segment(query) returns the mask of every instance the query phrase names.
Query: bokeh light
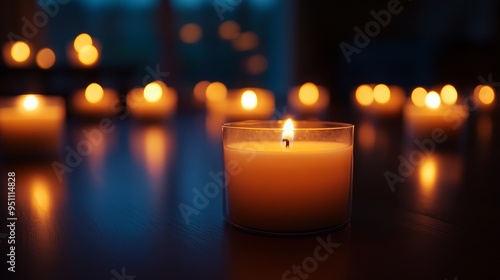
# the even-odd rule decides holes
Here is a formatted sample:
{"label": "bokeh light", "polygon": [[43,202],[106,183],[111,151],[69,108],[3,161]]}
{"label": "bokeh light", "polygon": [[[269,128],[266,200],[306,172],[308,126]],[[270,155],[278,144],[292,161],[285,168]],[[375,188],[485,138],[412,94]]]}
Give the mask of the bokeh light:
{"label": "bokeh light", "polygon": [[210,84],[210,82],[205,80],[201,80],[203,81],[200,81],[194,86],[193,93],[196,100],[200,102],[204,102],[206,99],[206,90],[207,88]]}
{"label": "bokeh light", "polygon": [[34,95],[30,94],[25,97],[23,101],[23,107],[28,111],[32,111],[36,109],[38,107],[39,103],[38,98]]}
{"label": "bokeh light", "polygon": [[99,102],[103,98],[104,92],[103,88],[98,84],[96,83],[92,83],[88,85],[85,91],[85,99],[90,103],[94,104]]}
{"label": "bokeh light", "polygon": [[251,110],[257,107],[258,101],[257,97],[254,91],[250,90],[247,90],[242,94],[241,99],[241,103],[242,107],[246,110]]}
{"label": "bokeh light", "polygon": [[495,94],[494,90],[490,86],[486,85],[483,86],[482,85],[478,92],[478,98],[480,102],[486,105],[487,105],[491,104],[494,100],[495,98]]}
{"label": "bokeh light", "polygon": [[411,95],[411,99],[414,105],[415,105],[418,107],[424,107],[426,104],[426,100],[427,92],[424,88],[420,87],[418,87],[413,90]]}
{"label": "bokeh light", "polygon": [[179,37],[181,41],[187,44],[191,44],[200,41],[200,40],[202,36],[202,31],[201,27],[197,24],[193,23],[189,23],[182,26],[179,32]]}
{"label": "bokeh light", "polygon": [[426,96],[425,101],[426,106],[432,109],[438,109],[441,103],[441,99],[438,93],[434,91],[430,91]]}
{"label": "bokeh light", "polygon": [[268,65],[267,59],[262,55],[253,55],[249,57],[248,57],[245,64],[247,72],[251,74],[260,74],[262,73],[267,69]]}
{"label": "bokeh light", "polygon": [[380,103],[378,104],[383,104],[387,103],[390,99],[391,95],[389,87],[384,84],[378,84],[380,85],[376,85],[373,90],[373,95],[375,102]]}
{"label": "bokeh light", "polygon": [[23,62],[27,60],[29,58],[30,54],[30,48],[27,43],[19,41],[14,43],[11,48],[11,56],[15,62]]}
{"label": "bokeh light", "polygon": [[455,104],[458,98],[458,94],[457,91],[454,86],[450,85],[445,85],[441,90],[441,98],[443,103],[449,105],[451,105]]}
{"label": "bokeh light", "polygon": [[86,33],[80,33],[75,39],[73,43],[73,48],[74,46],[75,51],[79,52],[81,51],[83,47],[91,45],[93,45],[93,41],[90,35]]}
{"label": "bokeh light", "polygon": [[225,85],[223,83],[219,82],[212,82],[206,89],[206,99],[211,102],[219,102],[223,101],[226,97],[227,93],[227,89]]}
{"label": "bokeh light", "polygon": [[237,38],[232,41],[234,49],[238,51],[247,51],[256,49],[259,43],[258,35],[254,32],[248,31],[250,32],[244,32],[240,34]]}
{"label": "bokeh light", "polygon": [[43,69],[47,69],[51,68],[54,64],[56,59],[55,53],[49,48],[44,48],[40,50],[39,50],[36,56],[36,62],[39,67]]}
{"label": "bokeh light", "polygon": [[144,97],[144,99],[148,102],[153,103],[159,101],[162,96],[163,92],[162,88],[160,84],[156,82],[150,82],[144,89],[144,93],[143,91]]}
{"label": "bokeh light", "polygon": [[309,106],[314,104],[318,101],[319,95],[319,89],[314,83],[308,82],[301,86],[298,93],[299,97],[299,99],[304,105],[308,105]]}
{"label": "bokeh light", "polygon": [[90,66],[96,63],[98,59],[99,55],[98,51],[96,47],[92,45],[87,45],[83,47],[82,47],[78,53],[78,58],[81,63],[87,66]]}
{"label": "bokeh light", "polygon": [[356,100],[360,105],[364,106],[368,106],[373,103],[374,98],[373,93],[373,91],[371,87],[367,85],[361,85],[356,89],[355,96]]}
{"label": "bokeh light", "polygon": [[230,20],[228,20],[221,23],[218,28],[218,33],[221,39],[228,40],[232,40],[237,38],[240,34],[241,29],[239,24],[237,22]]}

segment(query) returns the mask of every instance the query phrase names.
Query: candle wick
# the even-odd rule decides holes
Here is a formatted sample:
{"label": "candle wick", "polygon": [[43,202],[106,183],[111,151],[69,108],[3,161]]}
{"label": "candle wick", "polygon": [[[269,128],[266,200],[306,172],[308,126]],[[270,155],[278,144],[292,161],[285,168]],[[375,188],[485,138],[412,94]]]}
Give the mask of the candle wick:
{"label": "candle wick", "polygon": [[287,139],[283,139],[282,142],[286,142],[286,148],[289,148],[289,140]]}

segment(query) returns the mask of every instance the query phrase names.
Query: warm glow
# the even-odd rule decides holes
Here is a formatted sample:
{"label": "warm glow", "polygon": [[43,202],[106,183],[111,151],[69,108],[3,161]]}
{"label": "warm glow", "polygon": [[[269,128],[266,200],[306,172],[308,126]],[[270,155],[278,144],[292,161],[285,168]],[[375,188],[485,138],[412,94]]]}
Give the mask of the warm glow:
{"label": "warm glow", "polygon": [[414,89],[411,95],[411,99],[414,105],[415,105],[418,107],[424,107],[426,104],[426,100],[427,92],[424,88],[420,87],[418,87]]}
{"label": "warm glow", "polygon": [[291,119],[287,119],[284,125],[283,129],[281,145],[284,150],[289,150],[291,147],[293,143],[294,133],[294,127],[293,123]]}
{"label": "warm glow", "polygon": [[419,169],[419,173],[420,181],[423,187],[426,188],[430,188],[434,186],[436,181],[437,173],[437,165],[435,159],[431,157],[429,157],[424,159]]}
{"label": "warm glow", "polygon": [[455,104],[458,98],[458,94],[457,91],[454,86],[450,85],[446,85],[442,88],[441,93],[441,98],[443,103],[446,104],[451,105]]}
{"label": "warm glow", "polygon": [[373,95],[375,102],[380,103],[378,104],[383,104],[387,103],[390,99],[391,95],[389,87],[383,84],[378,84],[380,85],[375,86],[373,90]]}
{"label": "warm glow", "polygon": [[160,84],[156,82],[150,82],[144,89],[144,99],[148,102],[153,103],[159,101],[162,96],[163,92],[162,88]]}
{"label": "warm glow", "polygon": [[205,93],[207,88],[210,84],[210,82],[208,81],[203,81],[205,80],[198,82],[195,86],[193,90],[193,93],[196,100],[200,102],[204,102],[206,98]]}
{"label": "warm glow", "polygon": [[427,94],[425,99],[425,103],[428,108],[435,109],[439,108],[441,101],[439,94],[434,91],[432,91]]}
{"label": "warm glow", "polygon": [[219,82],[213,82],[207,87],[206,92],[206,97],[208,101],[214,102],[218,102],[223,101],[226,97],[227,93],[227,89],[225,85],[223,83]]}
{"label": "warm glow", "polygon": [[241,103],[242,107],[246,110],[252,110],[256,108],[258,101],[257,97],[254,91],[250,90],[247,90],[242,94],[241,99]]}
{"label": "warm glow", "polygon": [[267,69],[268,63],[266,58],[262,55],[252,55],[246,60],[245,67],[248,73],[256,75],[257,74],[259,74],[263,72]]}
{"label": "warm glow", "polygon": [[79,52],[81,51],[83,47],[91,45],[93,45],[93,43],[92,39],[90,35],[85,33],[82,33],[76,37],[73,44],[74,48],[77,52]]}
{"label": "warm glow", "polygon": [[245,32],[240,34],[237,38],[232,41],[233,43],[233,47],[238,51],[247,51],[252,50],[257,48],[259,41],[257,34],[253,32]]}
{"label": "warm glow", "polygon": [[33,204],[36,208],[39,214],[42,216],[48,213],[50,206],[50,197],[48,191],[48,187],[46,183],[42,181],[37,181],[33,183],[32,196],[33,200]]}
{"label": "warm glow", "polygon": [[240,32],[240,26],[237,22],[231,20],[225,21],[219,25],[218,30],[219,37],[225,40],[231,40],[235,39],[239,36]]}
{"label": "warm glow", "polygon": [[38,107],[39,103],[38,99],[36,96],[32,95],[27,95],[24,99],[23,103],[23,107],[28,111],[32,111],[36,109]]}
{"label": "warm glow", "polygon": [[95,64],[98,59],[99,55],[98,51],[96,47],[92,45],[87,45],[83,47],[82,47],[78,53],[78,58],[81,63],[88,66],[91,65]]}
{"label": "warm glow", "polygon": [[479,101],[487,105],[491,104],[494,101],[495,95],[494,89],[489,86],[485,85],[486,86],[481,86],[480,90],[479,88],[478,97]]}
{"label": "warm glow", "polygon": [[374,127],[371,123],[367,122],[363,122],[359,127],[357,135],[360,146],[365,149],[370,149],[374,146],[376,139],[376,132]]}
{"label": "warm glow", "polygon": [[158,178],[162,173],[164,169],[166,156],[167,152],[166,153],[168,143],[163,128],[161,127],[151,126],[153,127],[147,127],[144,132],[144,148],[145,162],[147,169],[154,178]]}
{"label": "warm glow", "polygon": [[53,66],[55,62],[56,57],[54,52],[49,48],[43,48],[37,53],[36,58],[36,62],[39,67],[43,69],[47,69]]}
{"label": "warm glow", "polygon": [[27,60],[29,58],[30,54],[30,47],[24,42],[19,41],[19,42],[14,43],[11,48],[11,55],[13,59],[17,62],[23,62]]}
{"label": "warm glow", "polygon": [[179,34],[180,40],[185,43],[190,44],[198,42],[201,38],[202,36],[202,31],[201,27],[197,24],[193,23],[189,23],[181,27]]}
{"label": "warm glow", "polygon": [[309,106],[315,104],[318,100],[319,96],[319,92],[318,87],[314,84],[310,82],[307,82],[301,86],[298,93],[300,101],[304,104]]}
{"label": "warm glow", "polygon": [[362,85],[357,88],[355,93],[355,97],[358,103],[363,106],[367,106],[373,103],[374,98],[373,93],[373,91],[371,87],[367,85]]}
{"label": "warm glow", "polygon": [[99,84],[95,83],[90,83],[92,84],[88,85],[85,91],[85,99],[90,103],[98,103],[103,97],[104,93],[103,89]]}

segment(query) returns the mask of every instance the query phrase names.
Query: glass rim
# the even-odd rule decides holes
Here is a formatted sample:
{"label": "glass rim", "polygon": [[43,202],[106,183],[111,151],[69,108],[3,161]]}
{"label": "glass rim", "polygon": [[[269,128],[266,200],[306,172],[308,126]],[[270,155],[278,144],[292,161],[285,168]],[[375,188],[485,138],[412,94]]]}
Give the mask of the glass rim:
{"label": "glass rim", "polygon": [[[283,127],[286,120],[249,120],[245,121],[239,121],[223,123],[222,128],[234,129],[251,130],[265,130],[269,131],[276,130],[283,130]],[[292,120],[294,124],[294,131],[323,131],[334,130],[353,129],[355,124],[346,123],[342,122],[322,121],[298,120]],[[277,126],[269,126],[274,124]]]}

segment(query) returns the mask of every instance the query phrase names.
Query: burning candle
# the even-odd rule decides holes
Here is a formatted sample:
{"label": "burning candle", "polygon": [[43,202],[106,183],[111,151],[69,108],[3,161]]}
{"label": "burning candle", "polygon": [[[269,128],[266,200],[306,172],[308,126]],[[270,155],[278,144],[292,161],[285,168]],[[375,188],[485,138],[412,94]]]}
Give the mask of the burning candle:
{"label": "burning candle", "polygon": [[224,114],[228,119],[265,119],[271,117],[274,111],[275,105],[274,96],[272,92],[261,88],[248,88],[236,89],[227,91],[227,95],[222,96],[222,87],[220,90],[221,97],[217,99],[208,98],[211,89],[210,86],[207,90],[208,110],[212,113]]}
{"label": "burning candle", "polygon": [[72,65],[86,67],[90,67],[94,66],[98,62],[100,55],[100,43],[96,40],[92,38],[89,34],[83,33],[78,35],[75,39],[72,44],[68,44],[66,52],[69,60]]}
{"label": "burning candle", "polygon": [[324,112],[328,108],[330,100],[328,90],[324,87],[316,85],[310,82],[308,82],[299,87],[294,87],[289,91],[288,96],[288,104],[293,110],[306,115],[311,115],[318,114]]}
{"label": "burning candle", "polygon": [[226,204],[225,214],[228,221],[237,227],[259,231],[283,233],[297,233],[316,232],[340,227],[347,224],[350,218],[353,152],[353,125],[333,122],[301,121],[294,122],[290,119],[285,122],[281,121],[246,121],[223,124],[223,153],[226,176]]}
{"label": "burning candle", "polygon": [[177,105],[177,93],[175,89],[169,88],[161,81],[155,81],[150,83],[144,88],[139,88],[133,89],[128,93],[126,101],[127,101],[127,106],[132,116],[142,119],[157,120],[165,119],[174,113]]}
{"label": "burning candle", "polygon": [[486,85],[480,85],[476,86],[473,92],[472,97],[474,101],[474,103],[480,111],[490,111],[494,109],[495,105],[495,93],[494,89],[490,86]]}
{"label": "burning candle", "polygon": [[399,115],[405,99],[405,95],[403,89],[397,86],[392,85],[388,86],[384,84],[379,84],[377,85],[362,85],[357,88],[354,94],[354,102],[360,111],[367,114],[383,117],[393,117]]}
{"label": "burning candle", "polygon": [[464,123],[468,116],[468,112],[464,106],[456,104],[458,99],[458,95],[454,87],[450,85],[445,85],[439,94],[434,91],[427,92],[424,88],[418,87],[413,90],[411,97],[411,102],[407,102],[404,108],[404,116],[406,127],[409,131],[410,136],[422,139],[430,137],[435,129],[440,129],[448,136],[455,137],[460,134]]}
{"label": "burning candle", "polygon": [[119,98],[118,94],[115,90],[107,88],[102,88],[98,83],[92,83],[87,86],[85,90],[80,90],[75,93],[72,100],[73,106],[75,112],[83,116],[91,116],[96,117],[107,116],[114,115],[113,108]]}
{"label": "burning candle", "polygon": [[51,97],[34,94],[28,94],[10,98],[4,98],[0,104],[0,136],[3,144],[3,148],[5,152],[19,153],[38,152],[50,154],[58,151],[61,146],[61,141],[65,111],[64,100],[60,97]]}
{"label": "burning candle", "polygon": [[28,43],[21,41],[15,42],[9,42],[4,44],[2,52],[5,64],[10,67],[25,67],[30,65],[33,61],[33,57],[30,46]]}

